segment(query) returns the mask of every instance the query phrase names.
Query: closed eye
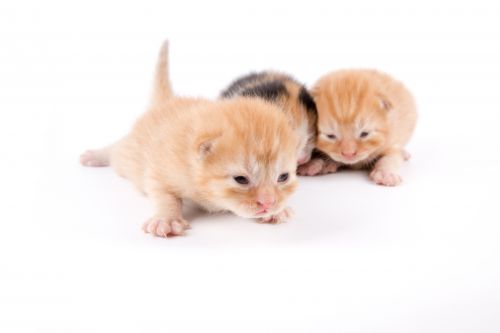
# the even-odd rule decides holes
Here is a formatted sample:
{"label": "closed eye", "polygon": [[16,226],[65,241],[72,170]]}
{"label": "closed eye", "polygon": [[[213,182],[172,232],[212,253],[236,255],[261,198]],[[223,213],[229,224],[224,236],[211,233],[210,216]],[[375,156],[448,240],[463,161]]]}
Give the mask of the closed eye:
{"label": "closed eye", "polygon": [[327,134],[327,137],[332,140],[336,139],[337,138],[336,135],[332,134]]}

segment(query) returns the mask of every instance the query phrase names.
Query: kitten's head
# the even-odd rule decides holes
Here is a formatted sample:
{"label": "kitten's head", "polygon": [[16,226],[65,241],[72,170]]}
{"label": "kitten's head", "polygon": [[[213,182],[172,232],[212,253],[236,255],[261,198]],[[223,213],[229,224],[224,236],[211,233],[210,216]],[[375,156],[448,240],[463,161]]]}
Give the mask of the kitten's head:
{"label": "kitten's head", "polygon": [[281,211],[285,206],[286,199],[294,192],[297,185],[296,168],[298,142],[283,113],[276,106],[258,99],[239,98],[217,102],[217,110],[213,114],[213,119],[206,127],[206,132],[195,141],[197,156],[196,170],[194,179],[197,190],[208,204],[220,209],[229,210],[242,217],[254,218],[267,217]]}
{"label": "kitten's head", "polygon": [[339,71],[325,76],[318,81],[313,90],[313,94],[318,110],[318,130],[317,147],[335,160],[345,164],[355,164],[375,157],[381,150],[388,137],[388,116],[391,111],[392,103],[377,89],[377,85],[370,81],[368,77],[356,71]]}

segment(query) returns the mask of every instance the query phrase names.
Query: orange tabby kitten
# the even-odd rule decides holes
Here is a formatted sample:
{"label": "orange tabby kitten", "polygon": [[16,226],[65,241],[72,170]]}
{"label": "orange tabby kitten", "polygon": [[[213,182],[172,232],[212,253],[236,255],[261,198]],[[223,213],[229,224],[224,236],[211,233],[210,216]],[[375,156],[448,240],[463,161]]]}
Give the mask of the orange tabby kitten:
{"label": "orange tabby kitten", "polygon": [[298,141],[288,124],[286,118],[276,106],[257,99],[241,98],[214,102],[202,99],[172,97],[167,71],[167,43],[161,49],[156,71],[155,88],[152,105],[148,111],[139,119],[130,133],[118,142],[104,149],[84,153],[81,157],[81,164],[88,166],[112,166],[118,174],[128,179],[154,202],[156,209],[155,215],[144,224],[143,230],[157,236],[181,235],[190,226],[182,216],[181,207],[182,199],[190,199],[210,211],[229,210],[242,217],[259,218],[261,222],[278,223],[290,218],[291,210],[285,206],[285,202],[298,185],[295,174]]}
{"label": "orange tabby kitten", "polygon": [[299,174],[310,175],[321,173],[335,172],[339,166],[350,166],[356,168],[373,167],[369,177],[378,184],[390,186],[399,185],[402,179],[398,173],[403,160],[409,159],[409,155],[404,149],[414,130],[417,118],[417,113],[413,97],[403,84],[385,74],[372,70],[341,70],[327,75],[319,79],[312,91],[318,110],[318,131],[317,148],[328,155],[332,160],[318,158],[299,168]]}

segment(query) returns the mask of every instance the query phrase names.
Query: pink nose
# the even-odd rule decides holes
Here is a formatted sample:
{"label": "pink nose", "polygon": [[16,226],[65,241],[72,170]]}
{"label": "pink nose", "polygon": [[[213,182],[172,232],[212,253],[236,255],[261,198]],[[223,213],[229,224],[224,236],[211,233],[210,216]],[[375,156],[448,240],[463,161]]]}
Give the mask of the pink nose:
{"label": "pink nose", "polygon": [[344,152],[343,150],[342,155],[342,156],[348,159],[350,159],[354,158],[357,154],[357,152]]}
{"label": "pink nose", "polygon": [[259,207],[263,209],[267,209],[273,205],[274,205],[275,202],[275,198],[273,197],[265,197],[257,199],[257,203]]}

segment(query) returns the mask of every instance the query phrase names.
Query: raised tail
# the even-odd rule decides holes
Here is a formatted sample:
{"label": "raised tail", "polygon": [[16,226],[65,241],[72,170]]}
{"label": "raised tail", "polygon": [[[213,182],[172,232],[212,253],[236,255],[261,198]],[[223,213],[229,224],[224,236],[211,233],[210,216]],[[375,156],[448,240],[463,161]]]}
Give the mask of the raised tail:
{"label": "raised tail", "polygon": [[154,77],[154,84],[153,88],[152,101],[151,101],[153,105],[160,104],[164,102],[173,96],[172,90],[169,77],[169,69],[168,54],[169,44],[168,40],[165,40],[162,45],[158,57]]}

